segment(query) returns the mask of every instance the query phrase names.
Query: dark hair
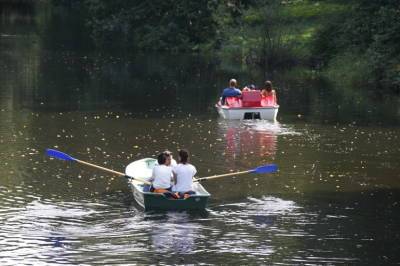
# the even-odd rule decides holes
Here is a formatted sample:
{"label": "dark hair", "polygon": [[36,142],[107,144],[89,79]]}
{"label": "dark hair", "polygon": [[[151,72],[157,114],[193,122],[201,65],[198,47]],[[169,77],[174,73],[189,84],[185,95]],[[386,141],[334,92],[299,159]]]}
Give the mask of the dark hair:
{"label": "dark hair", "polygon": [[187,150],[183,149],[179,151],[180,162],[184,164],[186,164],[188,162],[189,152]]}
{"label": "dark hair", "polygon": [[165,164],[166,163],[167,155],[164,153],[160,153],[157,158],[158,164],[161,165]]}
{"label": "dark hair", "polygon": [[268,92],[272,91],[272,82],[268,80],[266,82],[265,80],[264,87]]}
{"label": "dark hair", "polygon": [[173,154],[172,153],[172,152],[168,150],[166,150],[163,152],[167,157]]}

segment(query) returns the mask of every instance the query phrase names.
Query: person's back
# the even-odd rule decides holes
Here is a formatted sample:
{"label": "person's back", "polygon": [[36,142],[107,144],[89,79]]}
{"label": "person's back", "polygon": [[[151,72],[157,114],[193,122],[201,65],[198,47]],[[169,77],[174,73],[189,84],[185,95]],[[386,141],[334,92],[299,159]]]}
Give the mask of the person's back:
{"label": "person's back", "polygon": [[189,163],[188,162],[189,153],[185,150],[180,150],[179,153],[180,161],[178,165],[174,167],[173,166],[173,171],[175,178],[175,184],[173,187],[173,191],[183,193],[187,193],[191,194],[195,193],[192,190],[193,178],[197,171],[195,167]]}
{"label": "person's back", "polygon": [[262,99],[261,100],[261,105],[264,106],[275,106],[277,105],[277,101],[276,92],[273,88],[272,86],[272,82],[270,81],[265,81],[265,85],[261,92]]}
{"label": "person's back", "polygon": [[166,158],[167,156],[163,153],[158,156],[157,161],[158,159],[158,165],[155,165],[153,169],[152,176],[150,180],[151,182],[152,180],[152,188],[155,190],[160,189],[171,190],[171,186],[172,168],[166,165]]}
{"label": "person's back", "polygon": [[229,83],[229,87],[224,89],[221,98],[221,105],[225,105],[226,103],[226,98],[229,97],[237,97],[241,95],[241,91],[237,88],[237,82],[235,79],[231,79]]}

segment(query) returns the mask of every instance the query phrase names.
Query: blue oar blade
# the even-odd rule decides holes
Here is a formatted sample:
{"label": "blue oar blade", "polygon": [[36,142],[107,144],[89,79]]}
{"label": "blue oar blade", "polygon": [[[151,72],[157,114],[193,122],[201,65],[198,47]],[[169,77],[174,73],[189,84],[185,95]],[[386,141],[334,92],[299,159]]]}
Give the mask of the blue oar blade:
{"label": "blue oar blade", "polygon": [[269,164],[271,165],[266,165],[258,167],[252,170],[252,173],[262,174],[267,173],[272,173],[277,171],[278,170],[278,166],[275,164]]}
{"label": "blue oar blade", "polygon": [[48,156],[63,160],[70,161],[75,161],[76,159],[72,157],[67,154],[64,153],[53,149],[46,149],[46,153]]}

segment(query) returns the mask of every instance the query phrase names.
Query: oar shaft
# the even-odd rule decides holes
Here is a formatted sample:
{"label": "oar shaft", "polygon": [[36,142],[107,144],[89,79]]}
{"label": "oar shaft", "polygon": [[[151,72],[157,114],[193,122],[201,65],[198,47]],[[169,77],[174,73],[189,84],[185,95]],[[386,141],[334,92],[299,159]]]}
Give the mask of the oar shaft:
{"label": "oar shaft", "polygon": [[[125,176],[125,174],[121,172],[120,172],[110,169],[100,166],[90,163],[86,162],[81,160],[75,159],[76,162],[92,167],[103,170],[103,171],[107,171],[107,172],[121,176]],[[134,179],[149,185],[151,185],[151,183],[145,180],[138,178],[134,178]]]}
{"label": "oar shaft", "polygon": [[223,177],[239,175],[249,173],[253,171],[254,170],[245,170],[247,171],[243,171],[230,173],[218,175],[216,175],[205,177],[200,178],[196,179],[196,181],[205,180],[213,179]]}
{"label": "oar shaft", "polygon": [[76,159],[76,162],[89,166],[99,169],[112,173],[117,175],[124,176],[125,176],[125,174],[121,172],[120,172],[110,169],[100,166],[90,163],[80,160]]}

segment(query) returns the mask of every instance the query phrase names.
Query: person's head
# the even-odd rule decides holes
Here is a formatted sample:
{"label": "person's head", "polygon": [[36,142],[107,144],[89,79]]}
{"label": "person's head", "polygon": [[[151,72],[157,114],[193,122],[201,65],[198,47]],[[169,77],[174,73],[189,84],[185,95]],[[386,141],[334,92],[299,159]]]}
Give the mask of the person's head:
{"label": "person's head", "polygon": [[166,158],[166,165],[171,165],[172,159],[172,152],[171,152],[168,150],[167,150],[163,152],[165,154]]}
{"label": "person's head", "polygon": [[178,154],[179,154],[179,159],[180,163],[186,164],[188,162],[189,152],[187,150],[183,149],[181,149]]}
{"label": "person's head", "polygon": [[253,84],[251,84],[247,86],[250,90],[256,90],[256,86]]}
{"label": "person's head", "polygon": [[264,89],[269,92],[272,91],[272,82],[268,80],[266,81],[265,81],[264,85]]}
{"label": "person's head", "polygon": [[159,165],[163,165],[166,164],[167,159],[167,155],[164,153],[160,153],[157,158],[158,163]]}
{"label": "person's head", "polygon": [[237,83],[236,79],[231,79],[229,82],[229,86],[232,87],[237,87]]}

